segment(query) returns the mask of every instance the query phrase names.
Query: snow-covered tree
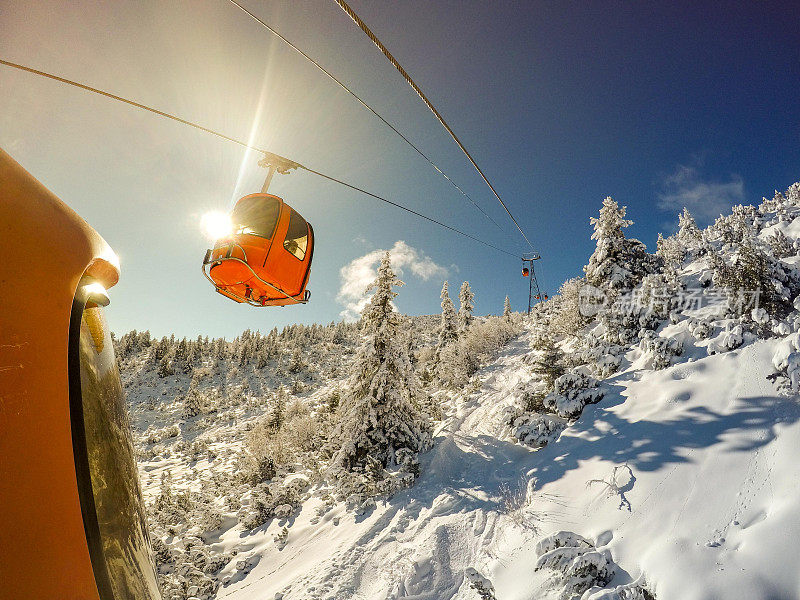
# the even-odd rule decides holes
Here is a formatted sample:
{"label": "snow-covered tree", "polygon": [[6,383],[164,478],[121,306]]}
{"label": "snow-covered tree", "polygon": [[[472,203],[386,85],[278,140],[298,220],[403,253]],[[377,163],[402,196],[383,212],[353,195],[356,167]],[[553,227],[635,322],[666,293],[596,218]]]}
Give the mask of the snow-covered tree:
{"label": "snow-covered tree", "polygon": [[757,217],[757,210],[752,206],[744,206],[740,205],[733,207],[730,215],[720,215],[708,230],[711,238],[721,241],[723,245],[735,245],[740,243],[746,238],[754,237],[757,233],[756,223]]}
{"label": "snow-covered tree", "polygon": [[511,313],[511,304],[508,296],[506,296],[505,299],[504,304],[503,315],[506,319],[510,319]]}
{"label": "snow-covered tree", "polygon": [[442,311],[440,325],[438,333],[437,350],[440,350],[457,339],[458,335],[457,317],[454,305],[449,295],[448,288],[448,282],[445,280],[441,293],[441,305]]}
{"label": "snow-covered tree", "polygon": [[696,249],[700,244],[702,240],[702,234],[696,223],[695,219],[686,207],[683,208],[683,213],[679,215],[679,230],[677,234],[678,240],[682,243],[685,248],[692,249]]}
{"label": "snow-covered tree", "polygon": [[468,281],[464,281],[460,289],[459,297],[460,305],[457,317],[458,317],[459,332],[465,332],[473,320],[474,300],[474,294],[471,289]]}
{"label": "snow-covered tree", "polygon": [[800,182],[796,182],[789,187],[785,195],[789,204],[795,207],[800,207]]}
{"label": "snow-covered tree", "polygon": [[626,214],[626,207],[620,207],[610,196],[604,200],[598,217],[589,219],[595,230],[590,238],[596,241],[596,248],[584,270],[588,283],[603,290],[631,290],[645,274],[653,271],[653,259],[646,251],[643,243],[635,239],[626,239],[623,230],[634,223],[624,218]]}
{"label": "snow-covered tree", "polygon": [[376,290],[361,314],[363,341],[352,367],[353,375],[346,395],[338,408],[338,419],[333,435],[336,448],[331,461],[333,467],[348,471],[363,470],[372,463],[386,467],[413,460],[418,452],[426,450],[430,445],[430,424],[420,410],[417,398],[418,383],[403,340],[399,333],[401,319],[391,301],[398,295],[392,288],[403,285],[392,270],[388,251],[382,259],[375,282],[368,289]]}
{"label": "snow-covered tree", "polygon": [[769,246],[774,257],[780,259],[794,255],[795,251],[791,242],[783,232],[777,229],[768,239]]}
{"label": "snow-covered tree", "polygon": [[[664,238],[660,232],[658,235],[656,256],[662,260],[663,264],[663,273],[665,278],[669,283],[673,290],[677,288],[679,284],[678,273],[681,268],[686,255],[686,247],[680,234]],[[698,245],[701,238],[697,238]]]}
{"label": "snow-covered tree", "polygon": [[157,372],[158,376],[162,378],[166,377],[175,373],[173,366],[172,354],[171,353],[164,354],[160,360],[159,360]]}
{"label": "snow-covered tree", "polygon": [[558,294],[549,301],[553,308],[553,313],[549,320],[549,328],[555,335],[576,335],[587,323],[587,319],[581,312],[581,305],[580,290],[587,282],[582,278],[573,278],[564,282],[560,288]]}
{"label": "snow-covered tree", "polygon": [[768,315],[775,319],[781,319],[793,309],[792,300],[800,290],[797,271],[762,251],[758,246],[755,238],[747,235],[739,244],[735,245],[735,251],[731,260],[727,261],[722,257],[714,257],[713,262],[714,273],[713,280],[716,286],[726,288],[729,292],[729,301],[728,306],[732,313],[738,315],[747,314],[751,307],[752,294],[757,294],[759,308],[765,309]]}
{"label": "snow-covered tree", "polygon": [[538,386],[536,391],[525,398],[525,409],[529,411],[537,410],[541,412],[543,398],[553,391],[555,381],[565,373],[565,355],[548,333],[544,332],[536,338],[533,346],[537,353],[532,356],[531,365],[533,376]]}
{"label": "snow-covered tree", "polygon": [[288,369],[290,373],[296,374],[302,371],[307,367],[303,359],[303,358],[300,346],[296,346],[293,351],[291,357]]}

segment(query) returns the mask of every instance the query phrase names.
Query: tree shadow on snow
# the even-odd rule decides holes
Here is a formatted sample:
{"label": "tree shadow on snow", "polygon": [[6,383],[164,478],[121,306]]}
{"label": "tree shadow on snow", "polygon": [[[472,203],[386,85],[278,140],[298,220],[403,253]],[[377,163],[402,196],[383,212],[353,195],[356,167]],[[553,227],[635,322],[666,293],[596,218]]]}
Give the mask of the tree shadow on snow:
{"label": "tree shadow on snow", "polygon": [[618,395],[614,404],[608,404],[608,397],[597,405],[587,407],[579,418],[557,442],[536,453],[538,460],[532,475],[538,478],[540,485],[558,480],[585,461],[598,458],[616,464],[628,464],[632,469],[645,472],[656,471],[667,465],[690,462],[692,450],[723,444],[721,452],[749,452],[770,443],[776,436],[774,426],[778,423],[792,423],[800,419],[800,407],[785,398],[769,396],[745,397],[737,399],[736,409],[729,414],[721,413],[703,406],[690,407],[670,421],[629,420],[610,410],[625,400]]}

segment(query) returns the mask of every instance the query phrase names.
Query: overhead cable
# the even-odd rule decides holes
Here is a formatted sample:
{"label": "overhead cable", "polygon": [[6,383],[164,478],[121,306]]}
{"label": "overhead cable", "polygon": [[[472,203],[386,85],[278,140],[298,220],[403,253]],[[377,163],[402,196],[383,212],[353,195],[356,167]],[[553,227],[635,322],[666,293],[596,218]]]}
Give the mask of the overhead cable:
{"label": "overhead cable", "polygon": [[[267,155],[271,154],[269,151],[249,144],[175,115],[105,91],[72,80],[16,63],[0,59],[0,64],[27,72],[107,97],[195,128],[241,146]],[[326,179],[367,195],[373,198],[396,207],[500,252],[516,257],[517,254],[507,251],[456,228],[423,214],[354,185],[297,163],[297,167]]]}
{"label": "overhead cable", "polygon": [[533,246],[516,219],[475,160],[436,108],[410,76],[384,45],[363,21],[344,0],[334,0],[378,48],[423,101],[456,143],[485,182],[516,226],[520,233],[531,248]]}
{"label": "overhead cable", "polygon": [[277,37],[307,60],[349,94],[388,127],[424,159],[504,234],[505,230],[478,204],[441,168],[426,154],[407,137],[349,87],[312,57],[236,0],[227,0],[232,4]]}

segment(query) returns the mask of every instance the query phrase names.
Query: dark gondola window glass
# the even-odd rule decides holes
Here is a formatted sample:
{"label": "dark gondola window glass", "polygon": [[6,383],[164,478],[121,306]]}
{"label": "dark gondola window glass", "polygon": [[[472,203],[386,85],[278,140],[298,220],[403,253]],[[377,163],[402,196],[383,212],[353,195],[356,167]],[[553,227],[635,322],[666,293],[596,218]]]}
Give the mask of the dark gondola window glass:
{"label": "dark gondola window glass", "polygon": [[[128,415],[110,335],[101,308],[93,307],[83,311],[79,335],[80,386],[87,458],[104,566],[110,588],[109,600],[157,600],[161,598],[154,570]],[[101,599],[106,599],[101,586]]]}
{"label": "dark gondola window glass", "polygon": [[289,224],[287,234],[284,243],[284,248],[298,259],[303,260],[307,251],[308,239],[308,225],[304,218],[297,212],[291,209]]}
{"label": "dark gondola window glass", "polygon": [[271,238],[273,234],[278,220],[280,208],[280,201],[275,198],[244,198],[237,203],[232,213],[231,218],[234,234],[249,234],[267,238]]}

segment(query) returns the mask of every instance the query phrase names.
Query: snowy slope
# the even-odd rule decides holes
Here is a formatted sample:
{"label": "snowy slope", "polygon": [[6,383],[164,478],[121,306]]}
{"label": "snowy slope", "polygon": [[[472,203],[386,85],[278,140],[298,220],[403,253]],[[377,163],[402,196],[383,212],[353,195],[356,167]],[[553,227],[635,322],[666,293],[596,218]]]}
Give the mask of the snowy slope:
{"label": "snowy slope", "polygon": [[[464,568],[474,567],[493,581],[498,599],[507,600],[557,597],[544,572],[534,572],[536,539],[564,528],[605,544],[620,568],[609,588],[643,577],[659,599],[730,598],[800,598],[800,557],[795,551],[800,530],[800,505],[795,501],[800,472],[795,456],[800,443],[800,409],[794,400],[776,396],[773,384],[765,379],[776,342],[758,342],[739,351],[703,358],[655,372],[628,371],[608,380],[605,400],[589,408],[554,444],[535,452],[503,438],[502,409],[514,387],[529,375],[522,359],[529,351],[530,332],[514,342],[502,356],[479,374],[481,388],[468,396],[454,399],[416,486],[379,505],[370,514],[355,516],[338,505],[313,524],[319,503],[308,501],[290,525],[287,546],[279,551],[272,539],[285,523],[276,521],[246,537],[233,529],[219,543],[259,557],[249,575],[220,589],[216,597],[249,600],[278,597],[291,598],[477,598],[464,579]],[[524,490],[530,478],[538,479],[537,489],[517,515],[507,505],[508,490]],[[613,482],[615,466],[630,467],[617,470],[618,494],[593,479]]]}
{"label": "snowy slope", "polygon": [[[611,391],[599,405],[587,407],[579,420],[554,444],[534,454],[528,475],[538,478],[543,495],[565,501],[560,517],[564,523],[542,524],[545,531],[567,528],[588,537],[605,541],[615,559],[634,579],[643,574],[658,597],[685,600],[707,598],[800,598],[800,559],[796,552],[800,530],[800,507],[796,498],[800,472],[795,456],[800,443],[799,409],[795,400],[777,396],[773,385],[766,378],[776,342],[758,342],[739,351],[704,358],[656,372],[622,374],[608,381]],[[530,568],[531,544],[521,544],[510,551],[515,557],[510,565],[497,561],[489,565],[500,598],[533,598],[537,580]],[[629,469],[618,470],[616,482],[621,489],[618,493],[601,483],[588,485],[592,479],[613,482],[614,468],[625,464]]]}

